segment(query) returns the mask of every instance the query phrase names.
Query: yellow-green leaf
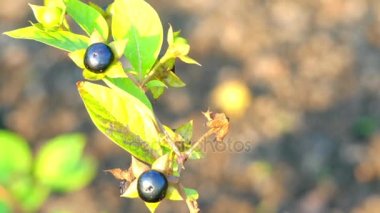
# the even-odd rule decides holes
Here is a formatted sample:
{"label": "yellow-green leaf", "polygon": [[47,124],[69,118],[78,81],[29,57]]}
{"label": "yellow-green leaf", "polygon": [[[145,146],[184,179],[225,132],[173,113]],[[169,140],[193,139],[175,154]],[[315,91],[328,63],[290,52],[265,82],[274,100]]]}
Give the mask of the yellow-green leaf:
{"label": "yellow-green leaf", "polygon": [[108,25],[102,14],[100,13],[94,8],[78,0],[67,0],[65,1],[67,8],[67,12],[82,29],[89,35],[91,35],[95,30],[99,32],[103,39],[106,40],[108,39],[109,30]]}
{"label": "yellow-green leaf", "polygon": [[81,49],[71,52],[68,54],[69,56],[75,64],[79,67],[83,69],[85,68],[84,61],[84,57],[86,50],[87,49]]}
{"label": "yellow-green leaf", "polygon": [[31,169],[32,155],[28,145],[26,141],[21,137],[11,132],[4,130],[0,130],[0,184],[7,184],[12,181],[12,177],[16,177],[25,175],[29,173]]}
{"label": "yellow-green leaf", "polygon": [[184,140],[188,142],[189,141],[191,141],[193,133],[193,122],[192,120],[188,122],[179,127],[175,130],[175,132],[181,135]]}
{"label": "yellow-green leaf", "polygon": [[183,200],[182,196],[181,195],[176,187],[176,186],[169,185],[167,193],[166,198],[170,200],[177,201]]}
{"label": "yellow-green leaf", "polygon": [[172,87],[183,87],[187,85],[174,73],[175,72],[170,71],[167,77],[164,79],[163,80],[166,84]]}
{"label": "yellow-green leaf", "polygon": [[138,99],[143,103],[151,110],[153,109],[151,104],[148,98],[142,89],[136,86],[132,80],[128,78],[107,78],[103,80],[105,81],[105,83],[111,88],[115,89],[119,89],[123,90],[128,93],[132,95]]}
{"label": "yellow-green leaf", "polygon": [[145,202],[145,204],[151,213],[154,213],[156,209],[160,203],[160,202],[153,203],[149,203]]}
{"label": "yellow-green leaf", "polygon": [[159,133],[157,129],[157,124],[153,112],[144,104],[134,96],[122,90],[117,90],[84,81],[77,84],[80,95],[92,120],[97,128],[119,146],[129,152],[138,159],[148,163],[153,163],[155,159],[162,155],[162,151],[159,143],[160,139]]}
{"label": "yellow-green leaf", "polygon": [[189,188],[184,188],[184,190],[188,200],[197,200],[199,197],[199,192],[198,194],[197,190]]}
{"label": "yellow-green leaf", "polygon": [[155,62],[160,51],[163,39],[163,31],[161,22],[159,17],[155,10],[146,2],[143,0],[116,0],[113,4],[112,33],[115,40],[119,40],[128,39],[128,44],[124,52],[125,55],[132,65],[134,69],[139,73],[139,78],[141,79],[148,73]]}
{"label": "yellow-green leaf", "polygon": [[34,169],[35,175],[39,182],[54,189],[61,191],[70,191],[79,189],[89,183],[95,175],[96,167],[94,159],[89,156],[83,156],[82,152],[85,145],[85,139],[83,135],[79,134],[68,134],[66,135],[62,135],[52,139],[42,146],[36,158],[35,171]]}
{"label": "yellow-green leaf", "polygon": [[31,26],[10,31],[3,33],[11,37],[21,39],[35,40],[57,48],[70,52],[80,49],[87,48],[89,40],[88,37],[72,33],[68,31],[59,30],[57,31],[45,31],[37,27],[38,25],[34,26]]}

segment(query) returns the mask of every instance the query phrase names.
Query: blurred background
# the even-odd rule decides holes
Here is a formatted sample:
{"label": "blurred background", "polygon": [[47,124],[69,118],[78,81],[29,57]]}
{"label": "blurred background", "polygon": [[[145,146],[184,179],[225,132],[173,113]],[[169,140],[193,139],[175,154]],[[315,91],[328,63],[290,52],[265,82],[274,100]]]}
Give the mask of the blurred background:
{"label": "blurred background", "polygon": [[[231,129],[225,141],[217,146],[208,143],[203,147],[207,152],[206,158],[188,163],[184,176],[184,184],[200,191],[200,207],[203,212],[343,212],[380,212],[380,66],[380,1],[376,0],[224,0],[188,0],[160,0],[150,2],[160,14],[165,33],[170,22],[175,30],[181,29],[191,46],[191,56],[201,63],[202,67],[188,65],[178,62],[175,71],[188,84],[186,88],[169,90],[160,100],[153,102],[158,116],[163,122],[175,127],[194,118],[196,139],[205,131],[205,120],[201,113],[209,108],[215,111],[223,111],[230,117]],[[117,167],[128,168],[129,156],[96,130],[88,116],[77,92],[75,82],[81,78],[81,73],[63,52],[36,42],[17,40],[0,35],[0,128],[12,130],[26,138],[35,151],[46,140],[59,134],[77,131],[84,132],[87,137],[86,153],[94,155],[99,163],[95,180],[83,190],[68,194],[53,194],[42,207],[41,212],[51,212],[56,209],[70,212],[147,212],[142,201],[119,198],[119,183],[101,170]],[[26,26],[28,20],[35,21],[27,3],[42,4],[42,1],[10,0],[0,0],[0,32]],[[157,212],[187,212],[186,205],[181,202],[163,202]],[[110,1],[95,1],[103,7]]]}

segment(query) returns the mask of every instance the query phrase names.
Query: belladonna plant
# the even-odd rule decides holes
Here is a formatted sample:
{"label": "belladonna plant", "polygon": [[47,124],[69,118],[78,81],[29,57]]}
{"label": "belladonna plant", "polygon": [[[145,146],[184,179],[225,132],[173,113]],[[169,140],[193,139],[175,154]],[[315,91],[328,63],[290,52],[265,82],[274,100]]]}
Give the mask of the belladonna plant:
{"label": "belladonna plant", "polygon": [[[105,10],[93,3],[86,4],[78,0],[45,0],[45,5],[41,6],[31,5],[36,21],[29,26],[3,33],[14,38],[35,40],[67,52],[72,61],[81,69],[83,78],[77,82],[77,89],[91,119],[96,127],[114,143],[129,153],[132,159],[130,168],[125,169],[119,168],[107,169],[120,183],[121,197],[142,199],[152,213],[163,200],[181,200],[186,202],[190,212],[199,212],[197,200],[200,194],[194,189],[184,187],[181,178],[185,164],[190,160],[201,159],[204,155],[200,145],[208,138],[213,137],[215,142],[221,142],[228,132],[230,122],[224,113],[204,112],[207,130],[198,140],[193,139],[193,122],[189,121],[178,127],[172,128],[161,123],[155,114],[148,93],[155,99],[159,98],[167,89],[174,87],[184,87],[185,83],[177,74],[180,70],[174,71],[175,61],[199,65],[195,60],[188,56],[191,48],[187,40],[181,36],[180,31],[174,31],[171,25],[167,25],[166,41],[168,46],[166,50],[161,50],[164,39],[163,27],[156,11],[145,0],[116,0],[107,6]],[[83,30],[83,34],[74,33],[71,28],[75,23]],[[165,53],[159,58],[159,52]]]}

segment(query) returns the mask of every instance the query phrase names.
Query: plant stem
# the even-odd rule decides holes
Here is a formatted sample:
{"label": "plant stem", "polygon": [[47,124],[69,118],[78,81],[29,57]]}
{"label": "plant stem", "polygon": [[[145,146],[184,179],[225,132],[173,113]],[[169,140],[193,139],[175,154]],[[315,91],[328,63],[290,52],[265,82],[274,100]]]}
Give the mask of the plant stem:
{"label": "plant stem", "polygon": [[200,144],[206,140],[206,138],[213,134],[215,132],[211,129],[207,131],[202,137],[198,139],[199,140],[195,142],[186,153],[186,158],[190,157],[195,148],[197,148]]}
{"label": "plant stem", "polygon": [[166,139],[167,139],[167,141],[172,148],[175,154],[179,157],[181,157],[181,153],[178,148],[175,144],[173,140],[171,138],[166,131],[164,127],[155,114],[154,114],[156,121],[158,125],[159,130],[164,134]]}
{"label": "plant stem", "polygon": [[185,201],[187,205],[189,210],[190,210],[190,213],[199,213],[200,211],[198,207],[197,202],[195,200],[191,200],[187,199],[187,196],[183,186],[180,182],[178,185],[179,192],[182,197]]}
{"label": "plant stem", "polygon": [[158,68],[162,63],[160,59],[154,66],[148,76],[144,79],[140,85],[141,88],[145,86],[144,85],[154,78],[154,77],[158,71]]}
{"label": "plant stem", "polygon": [[139,85],[139,84],[136,78],[127,71],[125,71],[126,74],[129,79],[131,79],[131,80],[135,85]]}

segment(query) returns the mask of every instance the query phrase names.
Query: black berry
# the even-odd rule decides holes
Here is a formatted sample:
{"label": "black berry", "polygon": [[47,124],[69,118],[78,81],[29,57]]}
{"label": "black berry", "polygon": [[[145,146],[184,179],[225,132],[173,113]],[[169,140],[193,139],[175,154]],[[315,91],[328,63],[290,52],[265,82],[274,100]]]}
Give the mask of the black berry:
{"label": "black berry", "polygon": [[140,198],[146,202],[152,203],[157,202],[161,200],[165,197],[168,186],[168,182],[164,174],[158,171],[154,170],[150,170],[141,174],[139,178],[138,179],[137,188]]}
{"label": "black berry", "polygon": [[90,45],[87,49],[85,53],[84,62],[85,67],[89,70],[95,73],[103,73],[109,66],[112,62],[114,58],[114,54],[109,46],[103,43],[95,43]]}

